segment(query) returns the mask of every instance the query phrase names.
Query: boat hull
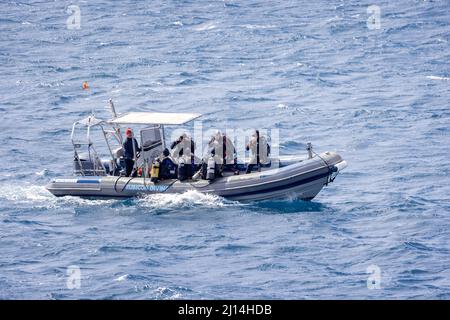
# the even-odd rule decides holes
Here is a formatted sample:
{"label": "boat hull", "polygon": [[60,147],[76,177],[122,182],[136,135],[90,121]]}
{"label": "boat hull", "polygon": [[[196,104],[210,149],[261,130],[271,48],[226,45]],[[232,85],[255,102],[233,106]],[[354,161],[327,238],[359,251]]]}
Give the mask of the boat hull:
{"label": "boat hull", "polygon": [[295,198],[306,200],[311,200],[320,192],[324,185],[328,184],[344,165],[346,164],[338,154],[328,151],[310,159],[303,160],[283,167],[247,174],[235,175],[216,179],[212,181],[200,180],[196,181],[192,180],[183,181],[175,180],[167,180],[156,183],[151,182],[150,179],[110,176],[78,176],[58,179],[54,179],[46,188],[56,196],[105,197],[134,197],[152,194],[169,193],[182,193],[190,190],[194,190],[203,193],[213,194],[233,200],[248,201],[272,199]]}

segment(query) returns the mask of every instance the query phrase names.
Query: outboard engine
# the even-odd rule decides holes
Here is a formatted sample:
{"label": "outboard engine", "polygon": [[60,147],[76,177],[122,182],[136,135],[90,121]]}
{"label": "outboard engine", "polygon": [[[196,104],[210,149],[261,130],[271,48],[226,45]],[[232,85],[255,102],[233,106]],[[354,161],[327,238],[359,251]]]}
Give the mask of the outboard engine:
{"label": "outboard engine", "polygon": [[206,179],[209,180],[214,180],[216,176],[215,172],[216,170],[216,165],[214,157],[209,157],[207,162],[207,166]]}

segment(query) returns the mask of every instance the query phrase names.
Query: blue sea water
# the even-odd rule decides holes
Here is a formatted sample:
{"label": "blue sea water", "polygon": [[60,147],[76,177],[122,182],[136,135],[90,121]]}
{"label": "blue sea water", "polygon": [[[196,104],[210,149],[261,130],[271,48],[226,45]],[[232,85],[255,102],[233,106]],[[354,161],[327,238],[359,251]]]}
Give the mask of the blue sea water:
{"label": "blue sea water", "polygon": [[[5,1],[0,2],[0,162],[0,299],[32,298],[37,299],[188,299],[257,298],[280,299],[450,299],[450,43],[450,3],[446,1],[271,1],[267,0],[95,1]],[[271,127],[280,129],[280,154],[305,153],[305,143],[311,140],[316,151],[337,150],[348,162],[350,167],[312,201],[282,200],[239,204],[214,196],[189,192],[179,196],[162,195],[130,200],[92,200],[54,197],[43,188],[51,178],[71,174],[72,152],[69,137],[72,122],[92,112],[103,115],[107,99],[113,98],[119,111],[191,111],[205,114],[204,127]],[[80,6],[81,29],[67,30],[68,5]],[[367,24],[369,4],[380,6],[380,29],[369,29]],[[380,268],[380,289],[368,289],[369,266]],[[82,275],[78,286],[70,290],[68,266],[78,266]],[[91,90],[81,90],[82,81],[89,81]]]}

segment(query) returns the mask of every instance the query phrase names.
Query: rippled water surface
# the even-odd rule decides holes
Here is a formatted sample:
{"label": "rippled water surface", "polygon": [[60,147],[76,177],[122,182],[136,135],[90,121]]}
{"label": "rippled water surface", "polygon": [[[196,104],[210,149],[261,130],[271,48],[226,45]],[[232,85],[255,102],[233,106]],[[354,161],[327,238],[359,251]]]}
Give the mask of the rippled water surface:
{"label": "rippled water surface", "polygon": [[[75,298],[152,299],[213,298],[353,298],[429,298],[450,299],[450,110],[450,5],[448,1],[377,1],[381,11],[380,30],[367,28],[367,7],[374,3],[362,1],[186,1],[1,1],[0,6],[0,129],[2,136],[0,178],[0,298],[71,299]],[[180,196],[162,195],[126,200],[92,200],[54,197],[43,188],[51,178],[71,174],[72,152],[69,139],[71,123],[94,110],[99,116],[107,115],[103,107],[111,97],[120,111],[171,111],[204,113],[204,127],[267,127],[280,129],[280,152],[286,154],[304,153],[305,143],[310,140],[317,151],[337,150],[349,163],[349,168],[311,202],[281,200],[268,202],[238,203],[212,196],[189,192]],[[81,8],[81,30],[67,30],[66,23],[70,3]],[[381,289],[367,289],[367,268],[373,264],[381,270]],[[80,289],[67,288],[67,268],[74,265],[81,269]],[[82,81],[88,81],[92,89],[82,91]]]}

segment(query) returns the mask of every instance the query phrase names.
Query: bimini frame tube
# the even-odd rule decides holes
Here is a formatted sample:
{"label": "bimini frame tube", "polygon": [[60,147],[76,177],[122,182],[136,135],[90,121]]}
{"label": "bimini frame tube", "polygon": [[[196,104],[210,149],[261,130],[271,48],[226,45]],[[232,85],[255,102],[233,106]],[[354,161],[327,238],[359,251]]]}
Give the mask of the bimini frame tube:
{"label": "bimini frame tube", "polygon": [[[108,141],[106,132],[103,126],[103,121],[99,120],[91,125],[91,116],[86,121],[80,120],[73,123],[72,127],[71,136],[71,140],[74,150],[74,155],[76,158],[80,169],[81,175],[85,176],[86,174],[83,168],[82,163],[77,150],[83,145],[87,145],[89,159],[94,159],[93,164],[93,171],[96,176],[101,169],[107,175],[106,168],[99,157],[91,139],[91,127],[99,126],[103,134],[109,152],[113,163],[113,169],[116,170],[116,165],[114,162],[114,158],[109,141]],[[87,128],[86,135],[86,143],[76,143],[75,138],[74,139],[76,127],[80,124]],[[99,169],[99,162],[101,167]]]}
{"label": "bimini frame tube", "polygon": [[117,167],[116,161],[115,161],[113,153],[109,142],[107,137],[107,133],[104,129],[103,126],[100,126],[103,133],[103,135],[111,157],[112,167],[112,172],[116,172],[115,171]]}
{"label": "bimini frame tube", "polygon": [[[120,131],[120,126],[118,125],[113,126],[113,127],[120,144],[123,145],[123,139],[122,135]],[[112,99],[109,99],[109,103],[110,109],[111,112],[113,117],[112,119],[116,119],[118,115],[117,114],[115,107],[115,106]]]}
{"label": "bimini frame tube", "polygon": [[74,151],[74,155],[77,160],[78,164],[79,164],[80,170],[82,176],[86,176],[85,175],[80,158],[77,151],[77,145],[74,140],[74,134],[76,127],[76,126],[79,122],[77,121],[73,123],[71,134],[71,140],[73,147]]}

